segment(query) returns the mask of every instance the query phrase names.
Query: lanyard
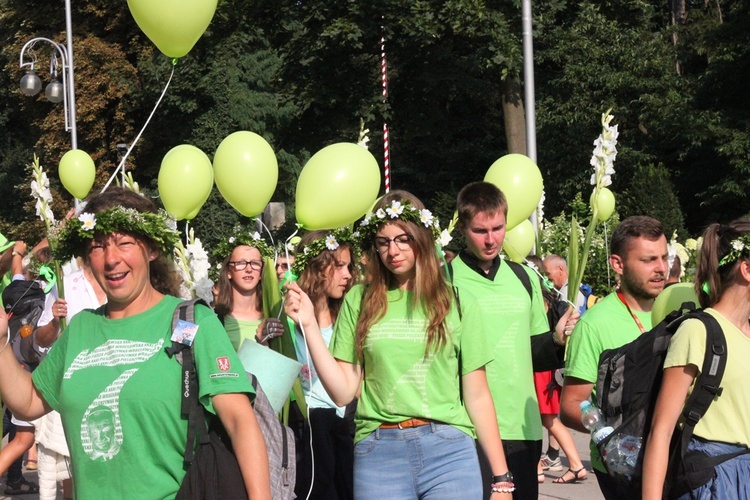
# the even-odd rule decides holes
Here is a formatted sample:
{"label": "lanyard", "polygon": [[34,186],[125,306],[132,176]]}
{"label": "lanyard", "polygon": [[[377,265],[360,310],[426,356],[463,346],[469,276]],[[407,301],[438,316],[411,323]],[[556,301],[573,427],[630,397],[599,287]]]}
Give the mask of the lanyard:
{"label": "lanyard", "polygon": [[624,296],[620,290],[618,290],[617,295],[620,301],[624,304],[628,311],[631,315],[642,334],[646,332],[646,330],[641,322],[638,317],[634,314],[624,298]]}

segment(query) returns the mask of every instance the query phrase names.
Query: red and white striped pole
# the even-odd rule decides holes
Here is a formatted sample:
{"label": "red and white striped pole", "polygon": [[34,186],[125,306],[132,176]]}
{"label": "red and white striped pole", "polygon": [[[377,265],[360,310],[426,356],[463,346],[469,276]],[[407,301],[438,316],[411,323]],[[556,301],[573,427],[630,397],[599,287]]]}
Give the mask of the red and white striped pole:
{"label": "red and white striped pole", "polygon": [[[389,135],[387,122],[384,119],[383,128],[384,152],[384,169],[385,189],[385,193],[390,192],[390,164],[389,141]],[[387,68],[385,46],[385,39],[383,35],[381,38],[381,65],[382,87],[383,102],[386,103],[387,99]]]}

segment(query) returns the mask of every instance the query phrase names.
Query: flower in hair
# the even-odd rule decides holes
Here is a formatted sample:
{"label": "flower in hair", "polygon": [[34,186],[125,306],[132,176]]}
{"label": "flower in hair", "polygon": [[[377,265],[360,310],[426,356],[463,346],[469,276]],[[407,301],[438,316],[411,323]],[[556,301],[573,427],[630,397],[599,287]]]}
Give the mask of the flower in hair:
{"label": "flower in hair", "polygon": [[403,212],[404,208],[400,202],[396,200],[392,201],[392,202],[390,207],[386,208],[386,213],[392,218],[398,218]]}
{"label": "flower in hair", "polygon": [[90,213],[83,213],[78,216],[78,220],[82,223],[82,229],[86,231],[92,231],[96,226],[95,214]]}
{"label": "flower in hair", "polygon": [[398,219],[420,225],[430,230],[436,243],[442,244],[441,232],[440,228],[439,221],[428,209],[417,209],[409,200],[394,200],[386,209],[380,208],[373,214],[367,213],[359,225],[362,239],[371,239],[377,231],[380,224]]}
{"label": "flower in hair", "polygon": [[731,241],[730,246],[730,250],[719,262],[719,267],[734,263],[744,257],[750,256],[750,233],[747,233]]}
{"label": "flower in hair", "polygon": [[292,273],[298,277],[302,274],[307,267],[310,261],[314,259],[324,251],[336,251],[342,244],[348,245],[351,253],[351,258],[353,262],[358,261],[359,250],[360,246],[358,232],[352,232],[348,227],[341,227],[333,230],[321,238],[316,239],[305,244],[301,249],[298,247],[292,267]]}
{"label": "flower in hair", "polygon": [[325,244],[327,249],[331,250],[335,250],[339,248],[339,244],[337,240],[336,239],[335,235],[331,234],[330,234],[326,237]]}

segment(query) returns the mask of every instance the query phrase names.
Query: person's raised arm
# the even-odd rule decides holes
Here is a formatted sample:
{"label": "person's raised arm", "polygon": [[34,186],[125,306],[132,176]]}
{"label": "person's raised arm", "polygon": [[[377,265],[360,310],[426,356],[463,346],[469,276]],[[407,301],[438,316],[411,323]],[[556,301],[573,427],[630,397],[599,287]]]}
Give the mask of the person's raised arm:
{"label": "person's raised arm", "polygon": [[353,400],[360,386],[362,371],[359,365],[336,359],[332,356],[321,334],[312,302],[296,283],[288,283],[286,286],[288,291],[284,302],[284,308],[286,315],[304,330],[307,345],[316,371],[326,391],[336,405],[345,406]]}
{"label": "person's raised arm", "polygon": [[212,397],[212,403],[232,442],[232,446],[238,461],[249,499],[271,499],[270,475],[267,451],[262,433],[249,399],[245,393],[230,393],[228,394],[219,394]]}
{"label": "person's raised arm", "polygon": [[[494,405],[487,381],[485,369],[483,367],[465,374],[461,378],[465,406],[468,414],[477,432],[477,438],[490,464],[492,476],[506,474],[509,470],[504,453],[497,420]],[[512,498],[511,493],[493,493],[492,499]]]}
{"label": "person's raised arm", "polygon": [[27,249],[27,246],[25,242],[19,240],[14,243],[12,254],[11,269],[13,275],[22,275],[24,270],[23,259]]}
{"label": "person's raised arm", "polygon": [[32,383],[31,374],[23,369],[15,357],[9,344],[6,344],[8,333],[8,319],[4,309],[0,308],[0,393],[4,402],[18,418],[29,421],[39,418],[51,410]]}
{"label": "person's raised arm", "polygon": [[645,452],[643,469],[642,496],[644,500],[652,499],[656,500],[661,499],[668,463],[669,448],[673,432],[685,402],[688,390],[698,372],[697,366],[692,365],[666,368],[663,373],[662,385],[659,393]]}
{"label": "person's raised arm", "polygon": [[582,425],[581,416],[580,403],[589,399],[595,384],[573,377],[565,377],[561,395],[560,406],[560,415],[562,423],[568,427],[584,433],[590,432]]}

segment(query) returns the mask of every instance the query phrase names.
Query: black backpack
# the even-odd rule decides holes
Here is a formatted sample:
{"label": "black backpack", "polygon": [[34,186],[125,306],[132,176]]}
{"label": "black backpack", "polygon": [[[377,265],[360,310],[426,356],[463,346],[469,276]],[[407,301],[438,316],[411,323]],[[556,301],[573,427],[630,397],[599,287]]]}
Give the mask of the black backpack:
{"label": "black backpack", "polygon": [[642,441],[633,476],[611,471],[605,462],[608,474],[616,480],[629,497],[640,498],[643,461],[657,398],[661,387],[663,366],[671,337],[686,319],[694,318],[702,321],[706,327],[707,337],[705,358],[692,392],[683,409],[684,425],[675,429],[670,449],[669,469],[665,482],[665,498],[679,496],[708,482],[714,476],[714,466],[737,455],[733,454],[714,457],[687,452],[687,447],[696,425],[715,398],[722,394],[720,385],[727,359],[726,340],[719,324],[709,313],[696,310],[693,303],[683,303],[680,309],[669,314],[663,321],[633,341],[618,348],[606,350],[600,355],[596,385],[597,403],[607,424],[615,430],[597,445],[601,457],[610,440],[619,436],[632,436]]}
{"label": "black backpack", "polygon": [[[10,344],[17,360],[31,371],[37,367],[41,360],[41,356],[35,347],[35,336],[38,322],[45,308],[45,294],[38,282],[24,280],[14,280],[2,291],[2,298],[6,314],[8,315]],[[22,336],[22,327],[31,327],[33,332],[29,335]]]}
{"label": "black backpack", "polygon": [[[187,470],[176,496],[175,500],[204,500],[247,499],[247,494],[241,472],[230,439],[219,418],[209,414],[199,402],[197,374],[191,347],[180,343],[175,343],[165,350],[170,357],[174,356],[182,366],[182,413],[188,420],[188,430],[184,460]],[[291,500],[294,491],[296,463],[289,458],[295,456],[293,432],[280,422],[255,376],[247,373],[256,394],[253,408],[265,442],[268,455],[272,495],[274,499]],[[184,301],[175,309],[172,325],[173,331],[179,320],[195,322],[195,304],[207,305],[202,299]],[[196,437],[198,445],[196,450]]]}

